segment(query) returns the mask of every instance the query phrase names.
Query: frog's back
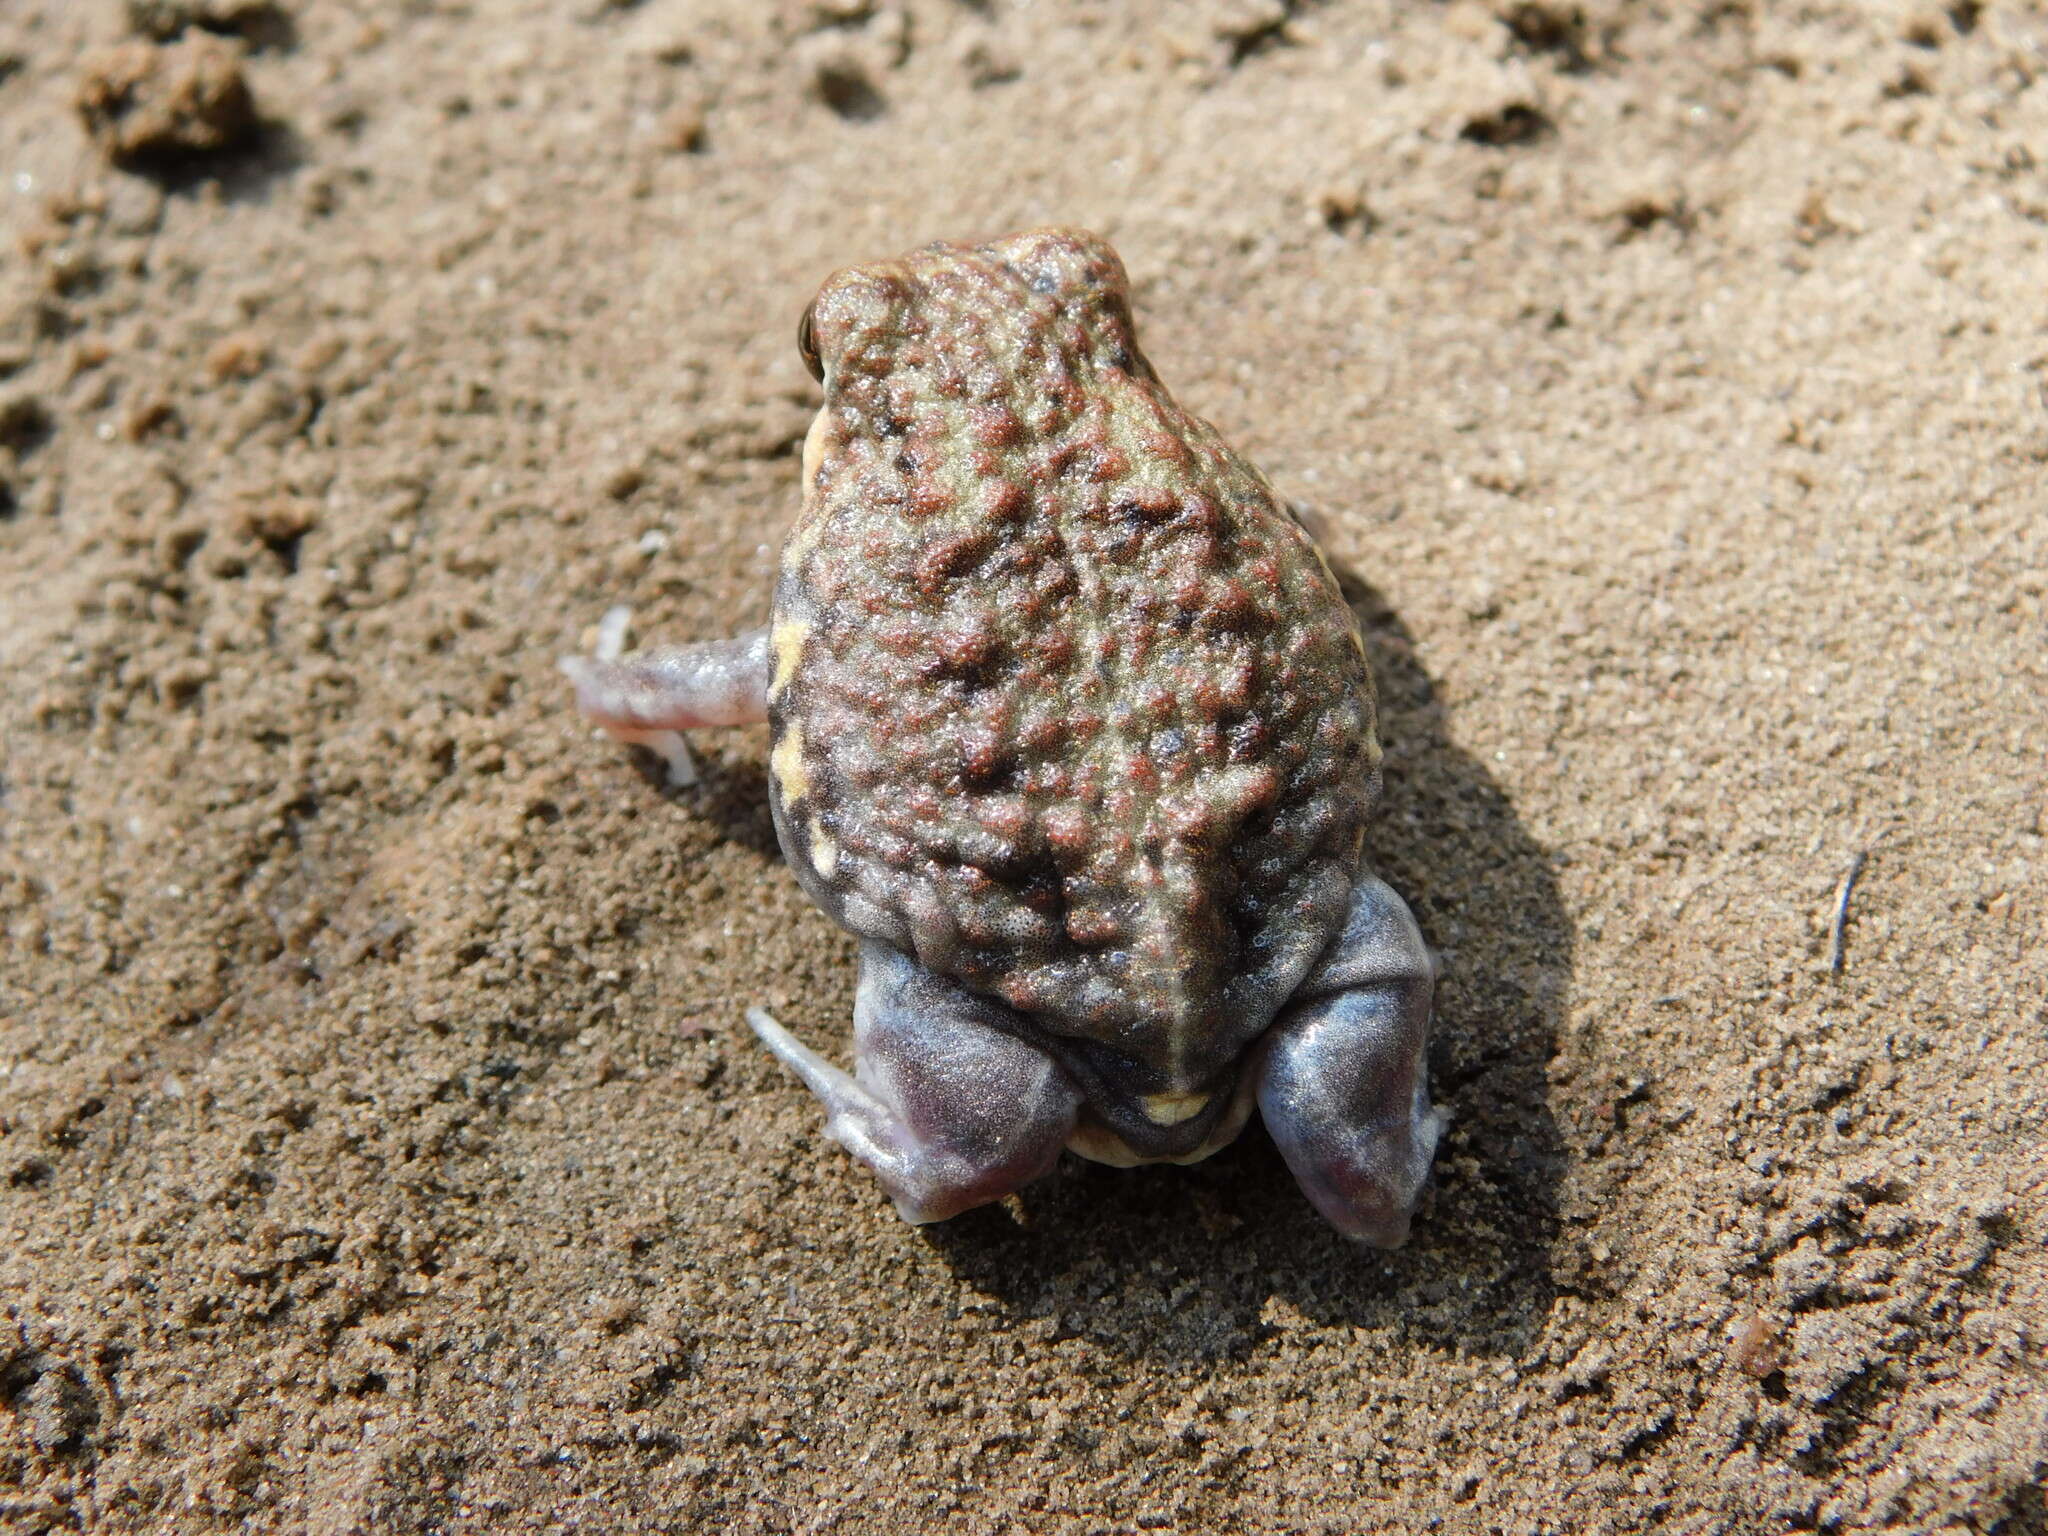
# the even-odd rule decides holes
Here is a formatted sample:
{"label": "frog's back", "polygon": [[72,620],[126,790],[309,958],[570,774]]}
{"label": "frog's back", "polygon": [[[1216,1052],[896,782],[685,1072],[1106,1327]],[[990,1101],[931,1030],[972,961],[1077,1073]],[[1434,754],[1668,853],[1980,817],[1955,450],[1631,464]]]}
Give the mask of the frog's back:
{"label": "frog's back", "polygon": [[1372,694],[1352,618],[1317,550],[1259,474],[1168,397],[1134,344],[1122,267],[1107,246],[1075,232],[1045,231],[974,249],[948,245],[838,275],[819,295],[810,324],[828,366],[826,406],[805,450],[806,504],[785,552],[775,603],[774,804],[786,851],[811,894],[843,923],[1027,1014],[1054,1040],[1106,1046],[1166,1091],[1208,1081],[1257,1036],[1341,923],[1378,777]]}

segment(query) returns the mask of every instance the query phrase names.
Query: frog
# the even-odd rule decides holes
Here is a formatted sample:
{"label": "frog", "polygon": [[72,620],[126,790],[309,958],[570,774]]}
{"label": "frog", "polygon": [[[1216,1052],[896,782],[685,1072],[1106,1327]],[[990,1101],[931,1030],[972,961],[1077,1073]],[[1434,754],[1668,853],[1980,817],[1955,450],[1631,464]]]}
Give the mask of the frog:
{"label": "frog", "polygon": [[763,1007],[744,1015],[759,1040],[823,1104],[826,1134],[869,1167],[907,1222],[934,1223],[1012,1195],[1050,1173],[1065,1152],[1118,1167],[1199,1162],[1236,1140],[1256,1111],[1308,1202],[1346,1239],[1387,1250],[1406,1241],[1446,1117],[1430,1100],[1426,1056],[1438,964],[1407,904],[1366,862],[1363,836],[1383,784],[1375,689],[1359,624],[1306,522],[1210,424],[1178,406],[1138,344],[1126,268],[1106,240],[1080,229],[1043,228],[978,243],[945,241],[832,273],[801,316],[797,346],[824,399],[801,445],[801,503],[778,560],[767,626],[734,637],[563,659],[582,716],[622,740],[661,747],[696,729],[767,723],[768,800],[778,842],[800,888],[858,944],[850,1072],[802,1041]]}

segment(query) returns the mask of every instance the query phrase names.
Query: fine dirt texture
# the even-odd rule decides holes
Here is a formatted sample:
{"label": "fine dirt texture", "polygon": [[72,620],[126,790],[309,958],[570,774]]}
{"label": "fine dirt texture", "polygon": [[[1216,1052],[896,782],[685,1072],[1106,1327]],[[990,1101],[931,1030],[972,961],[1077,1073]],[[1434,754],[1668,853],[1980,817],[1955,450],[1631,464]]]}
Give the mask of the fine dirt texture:
{"label": "fine dirt texture", "polygon": [[[2048,1530],[2048,944],[2048,18],[2015,2],[1829,4],[998,0],[321,0],[252,4],[8,0],[0,38],[0,1531],[892,1531],[2011,1532]],[[1144,346],[1168,384],[1309,510],[1353,584],[1385,702],[1388,793],[1369,846],[1446,961],[1432,1070],[1451,1123],[1412,1243],[1393,1256],[1349,1249],[1313,1216],[1261,1134],[1192,1169],[1063,1167],[1019,1199],[922,1232],[904,1227],[739,1018],[756,1001],[843,1060],[853,946],[805,903],[772,842],[761,731],[702,737],[691,790],[574,720],[553,662],[624,601],[641,637],[703,638],[761,622],[816,392],[792,345],[796,316],[829,269],[919,244],[1056,222],[1100,230],[1129,264]],[[174,46],[199,31],[227,47],[254,98],[254,137],[224,158],[193,134],[143,176],[112,167],[75,105],[102,48]]]}

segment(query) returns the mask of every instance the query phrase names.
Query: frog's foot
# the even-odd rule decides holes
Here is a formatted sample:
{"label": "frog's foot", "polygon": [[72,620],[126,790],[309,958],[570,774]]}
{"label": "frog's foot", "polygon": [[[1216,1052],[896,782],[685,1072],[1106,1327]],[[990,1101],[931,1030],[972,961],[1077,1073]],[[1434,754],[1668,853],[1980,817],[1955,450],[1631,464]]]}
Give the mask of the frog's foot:
{"label": "frog's foot", "polygon": [[755,723],[766,719],[772,660],[766,628],[730,640],[652,648],[619,659],[614,645],[601,644],[598,656],[563,656],[558,667],[575,685],[578,706],[584,715],[619,740],[649,746],[668,759],[671,783],[685,786],[696,781],[695,765],[679,732],[692,728]]}
{"label": "frog's foot", "polygon": [[879,944],[865,943],[855,1007],[856,1074],[848,1075],[799,1042],[762,1009],[749,1010],[747,1019],[766,1045],[807,1084],[829,1110],[827,1133],[872,1167],[906,1221],[918,1224],[939,1221],[1007,1195],[1051,1170],[1074,1127],[1080,1096],[1052,1059],[1005,1030],[1002,1008],[928,972],[906,957]]}
{"label": "frog's foot", "polygon": [[1401,1246],[1430,1167],[1444,1116],[1428,1102],[1425,1054],[1436,968],[1408,907],[1382,882],[1367,873],[1360,878],[1346,926],[1269,1031],[1259,1072],[1258,1102],[1271,1135],[1312,1204],[1347,1237],[1381,1249]]}

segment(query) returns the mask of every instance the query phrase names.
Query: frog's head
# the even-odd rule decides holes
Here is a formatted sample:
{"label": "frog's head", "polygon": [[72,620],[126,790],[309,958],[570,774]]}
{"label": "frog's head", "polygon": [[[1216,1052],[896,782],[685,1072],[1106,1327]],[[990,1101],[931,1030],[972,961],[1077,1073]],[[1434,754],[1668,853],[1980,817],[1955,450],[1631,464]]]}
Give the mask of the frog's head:
{"label": "frog's head", "polygon": [[1135,340],[1125,268],[1115,251],[1097,236],[1082,230],[1047,227],[976,245],[940,241],[895,259],[846,268],[830,276],[806,310],[798,328],[798,349],[831,400],[842,385],[893,379],[892,396],[913,399],[923,392],[973,400],[1048,366],[1057,379],[1084,367],[1152,376]]}

